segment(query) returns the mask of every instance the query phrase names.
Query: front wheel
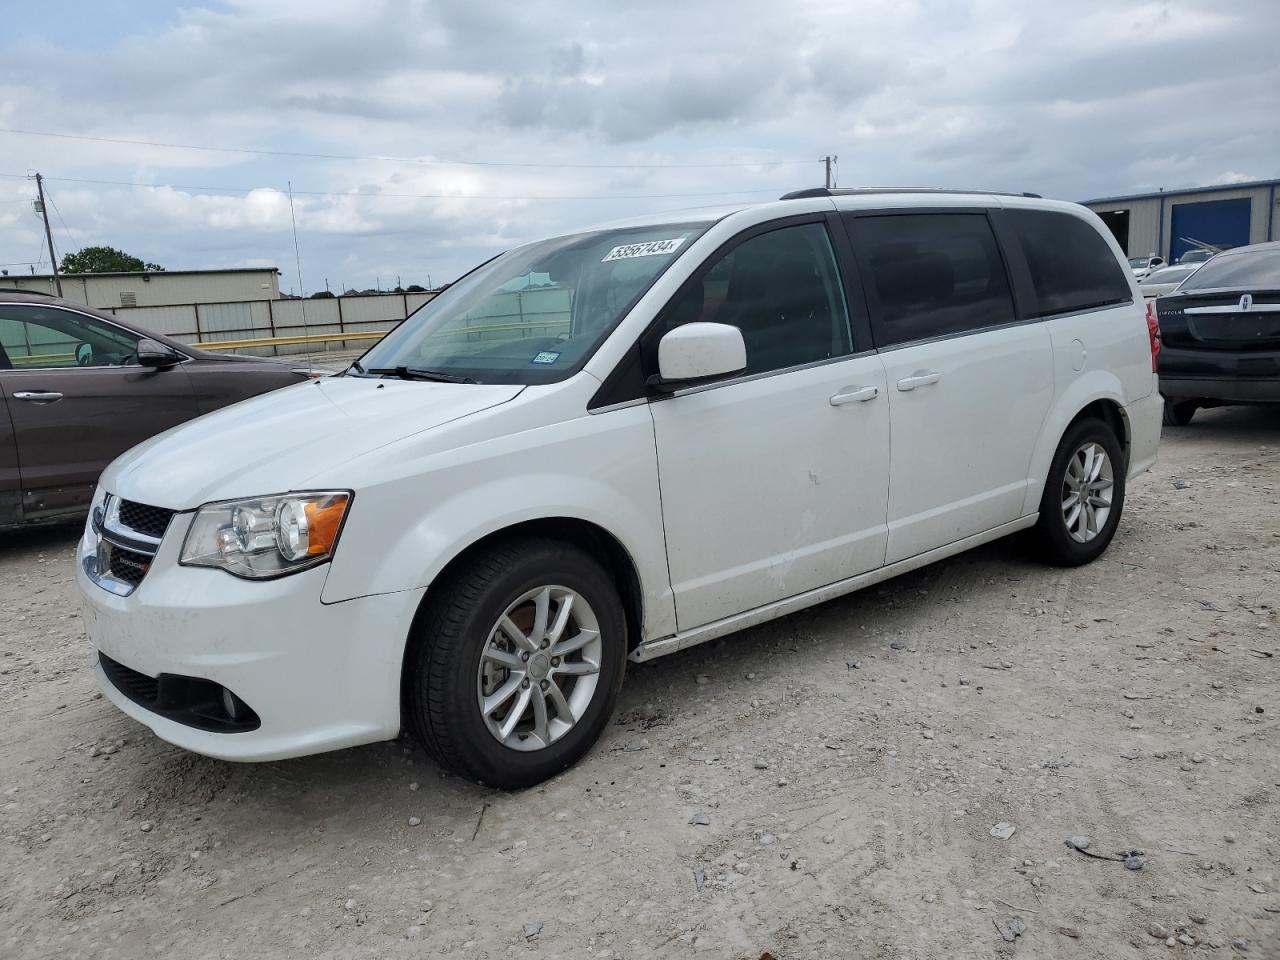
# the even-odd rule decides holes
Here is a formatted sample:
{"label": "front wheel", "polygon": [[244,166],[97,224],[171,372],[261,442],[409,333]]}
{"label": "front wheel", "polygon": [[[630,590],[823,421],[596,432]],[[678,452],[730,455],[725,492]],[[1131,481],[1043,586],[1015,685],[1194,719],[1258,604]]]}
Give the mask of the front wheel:
{"label": "front wheel", "polygon": [[1167,425],[1185,426],[1190,423],[1198,408],[1196,401],[1173,401],[1165,398],[1164,404],[1163,423]]}
{"label": "front wheel", "polygon": [[1122,449],[1112,428],[1101,420],[1087,419],[1072,426],[1063,438],[1051,464],[1040,506],[1039,520],[1031,533],[1041,556],[1048,562],[1064,566],[1073,566],[1091,562],[1105,551],[1116,531],[1123,507],[1125,487],[1125,466]]}
{"label": "front wheel", "polygon": [[532,786],[571,765],[593,745],[610,717],[623,679],[627,647],[626,620],[613,578],[591,554],[574,545],[557,541],[523,541],[500,545],[476,557],[445,581],[415,628],[406,668],[406,714],[429,751],[445,766],[465,776],[502,789]]}

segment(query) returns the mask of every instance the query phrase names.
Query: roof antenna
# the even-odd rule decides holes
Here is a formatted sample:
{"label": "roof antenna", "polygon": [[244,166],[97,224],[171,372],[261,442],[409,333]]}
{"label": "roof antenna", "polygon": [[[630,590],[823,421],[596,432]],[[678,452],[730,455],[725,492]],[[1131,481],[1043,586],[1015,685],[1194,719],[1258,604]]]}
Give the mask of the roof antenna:
{"label": "roof antenna", "polygon": [[[306,313],[306,298],[302,278],[300,258],[300,251],[297,232],[291,181],[287,183],[293,241],[295,249],[295,261],[300,301],[300,305],[304,334],[309,338],[309,330]],[[314,377],[314,358],[309,341],[307,353],[309,375]]]}

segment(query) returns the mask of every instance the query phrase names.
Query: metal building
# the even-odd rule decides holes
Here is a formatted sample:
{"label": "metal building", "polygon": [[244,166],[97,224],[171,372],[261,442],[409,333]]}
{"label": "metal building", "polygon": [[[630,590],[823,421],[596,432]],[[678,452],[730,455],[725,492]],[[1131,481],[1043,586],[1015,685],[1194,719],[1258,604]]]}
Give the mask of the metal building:
{"label": "metal building", "polygon": [[[79,274],[65,274],[61,276],[63,295],[66,299],[100,309],[240,302],[280,299],[278,268],[268,268]],[[57,294],[53,275],[0,275],[0,287],[52,294]]]}
{"label": "metal building", "polygon": [[1280,225],[1276,207],[1280,199],[1280,179],[1096,199],[1083,202],[1106,222],[1129,257],[1157,254],[1172,263],[1199,242],[1225,248],[1280,238]]}

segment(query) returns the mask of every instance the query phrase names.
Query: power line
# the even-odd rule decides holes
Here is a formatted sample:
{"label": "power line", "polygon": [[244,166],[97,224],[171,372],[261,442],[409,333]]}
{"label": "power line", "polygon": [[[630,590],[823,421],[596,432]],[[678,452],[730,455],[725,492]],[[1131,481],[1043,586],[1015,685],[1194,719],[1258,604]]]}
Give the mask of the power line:
{"label": "power line", "polygon": [[89,142],[225,153],[324,160],[370,161],[425,165],[579,169],[676,169],[750,167],[807,164],[812,161],[790,160],[743,161],[712,163],[689,163],[647,162],[616,163],[612,162],[582,163],[478,160],[470,159],[430,159],[369,155],[347,155],[200,145],[111,137],[102,137],[0,127],[0,133],[71,140]]}
{"label": "power line", "polygon": [[[350,199],[419,199],[517,201],[572,201],[701,198],[753,195],[777,195],[780,188],[686,193],[652,194],[543,195],[533,196],[498,195],[474,195],[435,193],[367,193],[293,190],[293,195]],[[277,187],[266,185],[236,187],[224,186],[153,183],[88,178],[44,177],[45,181],[52,182],[115,186],[150,189],[190,190],[235,193],[245,193],[261,189],[271,189],[281,193]],[[19,176],[14,174],[0,174],[5,177]]]}
{"label": "power line", "polygon": [[70,231],[51,194],[46,189],[45,196],[52,206],[64,231],[64,234],[68,241],[68,252],[74,244],[74,241]]}

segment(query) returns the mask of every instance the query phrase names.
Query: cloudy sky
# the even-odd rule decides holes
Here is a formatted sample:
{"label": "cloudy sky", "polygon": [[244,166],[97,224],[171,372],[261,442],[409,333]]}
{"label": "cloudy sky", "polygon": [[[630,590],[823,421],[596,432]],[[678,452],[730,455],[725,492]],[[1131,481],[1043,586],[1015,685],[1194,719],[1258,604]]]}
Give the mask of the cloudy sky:
{"label": "cloudy sky", "polygon": [[1029,3],[1024,0],[754,0],[617,3],[378,0],[230,0],[187,5],[148,0],[46,0],[6,6],[0,44],[0,264],[13,273],[46,256],[27,174],[38,170],[48,178],[57,251],[107,243],[173,269],[270,264],[283,269],[282,288],[297,288],[286,184],[293,186],[305,290],[418,283],[451,279],[483,258],[522,241],[636,213],[774,198],[787,189],[821,183],[820,156],[838,154],[840,185],[936,185],[1032,191],[1070,199],[1280,176],[1280,4],[1273,0],[1091,0]]}

